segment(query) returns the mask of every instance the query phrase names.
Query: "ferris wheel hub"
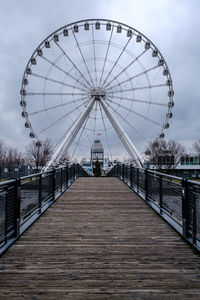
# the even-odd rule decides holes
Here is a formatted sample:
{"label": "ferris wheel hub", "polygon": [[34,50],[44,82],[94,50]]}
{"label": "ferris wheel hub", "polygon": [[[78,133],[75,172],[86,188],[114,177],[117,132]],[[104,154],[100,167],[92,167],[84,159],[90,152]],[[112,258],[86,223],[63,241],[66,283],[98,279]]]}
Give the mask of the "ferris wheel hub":
{"label": "ferris wheel hub", "polygon": [[92,99],[93,97],[95,101],[100,101],[100,99],[105,99],[106,94],[104,90],[102,88],[98,87],[94,88],[90,91],[90,96]]}

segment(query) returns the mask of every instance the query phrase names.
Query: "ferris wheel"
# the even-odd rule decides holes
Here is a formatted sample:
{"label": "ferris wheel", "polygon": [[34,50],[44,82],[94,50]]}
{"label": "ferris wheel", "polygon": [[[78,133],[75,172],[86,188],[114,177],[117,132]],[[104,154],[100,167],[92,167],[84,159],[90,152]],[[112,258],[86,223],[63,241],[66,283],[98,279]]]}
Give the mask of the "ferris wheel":
{"label": "ferris wheel", "polygon": [[101,134],[101,141],[104,147],[104,152],[112,159],[126,151],[139,167],[143,162],[140,154],[145,144],[156,138],[164,138],[164,130],[169,128],[169,120],[172,116],[173,98],[174,93],[171,76],[166,61],[158,49],[150,39],[134,28],[119,22],[103,19],[88,19],[66,25],[51,34],[41,42],[33,53],[26,66],[22,81],[21,96],[22,115],[25,119],[25,127],[29,129],[29,136],[34,139],[38,148],[46,137],[50,137],[55,146],[53,157],[49,164],[54,164],[60,160],[64,152],[68,151],[73,159],[75,155],[79,157],[87,156],[96,137]]}

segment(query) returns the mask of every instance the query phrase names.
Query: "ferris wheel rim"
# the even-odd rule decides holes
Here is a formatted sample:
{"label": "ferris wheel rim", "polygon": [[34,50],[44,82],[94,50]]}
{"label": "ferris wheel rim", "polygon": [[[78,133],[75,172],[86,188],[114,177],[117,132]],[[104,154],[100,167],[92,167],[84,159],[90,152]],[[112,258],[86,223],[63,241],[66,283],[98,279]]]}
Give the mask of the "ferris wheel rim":
{"label": "ferris wheel rim", "polygon": [[[142,33],[133,27],[125,24],[121,22],[114,21],[109,19],[93,18],[95,19],[85,19],[70,23],[61,27],[53,32],[44,39],[34,51],[31,56],[31,57],[26,66],[22,80],[21,91],[23,90],[24,86],[24,79],[28,77],[27,73],[26,72],[27,69],[30,64],[31,58],[38,56],[37,51],[43,44],[43,48],[44,46],[45,41],[49,40],[53,40],[53,35],[59,32],[59,36],[61,33],[60,31],[73,25],[88,22],[109,22],[113,23],[113,27],[111,28],[117,27],[118,24],[127,28],[131,29],[138,34],[139,34],[148,41],[150,42],[150,47],[152,50],[154,49],[158,50],[158,57],[160,57],[164,60],[164,64],[168,70],[167,79],[168,77],[171,81],[171,85],[170,83],[169,91],[171,91],[171,96],[170,94],[169,98],[172,104],[173,102],[173,84],[171,79],[171,75],[167,64],[161,53],[152,41],[148,38]],[[26,122],[30,124],[30,129],[34,134],[34,130],[28,117],[34,114],[27,115],[26,106],[22,106],[26,121]],[[170,112],[171,113],[172,106],[168,106],[168,116]],[[24,95],[22,93],[21,98],[21,103],[25,99]],[[150,85],[142,88],[148,88],[150,89],[155,87]],[[170,118],[166,116],[165,123],[167,123],[169,119]],[[76,86],[76,89],[84,91],[85,90],[78,87],[78,89]],[[118,91],[115,91],[111,93],[111,94],[115,93],[115,95]],[[39,139],[36,133],[35,135],[38,141]],[[161,134],[164,130],[164,127],[160,132]],[[146,75],[146,70],[142,73]],[[149,104],[153,104],[153,102],[149,101]],[[72,29],[71,29],[74,36],[76,36],[75,35]],[[105,59],[104,64],[108,61]],[[63,81],[62,83],[62,87],[64,86]],[[83,60],[85,63],[85,60],[83,56]],[[110,87],[111,90],[114,87]],[[127,91],[130,90],[132,89],[127,89]],[[57,41],[55,43],[58,45]],[[90,76],[90,72],[88,71],[88,72]],[[78,81],[76,80],[74,84]],[[84,93],[81,95],[84,96]],[[94,88],[94,84],[93,82],[93,86]],[[132,88],[133,92],[134,88]],[[121,93],[121,91],[120,90],[119,93]],[[104,71],[103,69],[102,74]],[[94,25],[94,23],[91,24]],[[92,28],[93,30],[93,25]],[[94,39],[93,42],[94,44]],[[100,81],[101,83],[101,78]],[[126,81],[125,79],[124,82]],[[104,87],[104,82],[103,85]],[[159,86],[154,86],[157,87]],[[75,94],[74,92],[73,95]],[[108,98],[109,100],[109,95]]]}

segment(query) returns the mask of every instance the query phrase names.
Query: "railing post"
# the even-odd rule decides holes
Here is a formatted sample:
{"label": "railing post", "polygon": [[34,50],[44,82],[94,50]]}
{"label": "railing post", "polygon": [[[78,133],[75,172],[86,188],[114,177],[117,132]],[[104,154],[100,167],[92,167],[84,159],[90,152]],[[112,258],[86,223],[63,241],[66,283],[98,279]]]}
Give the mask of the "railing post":
{"label": "railing post", "polygon": [[78,163],[77,168],[77,177],[80,177],[80,165]]}
{"label": "railing post", "polygon": [[[16,198],[15,205],[15,225],[14,223],[15,231],[15,237],[19,236],[20,232],[20,194],[21,180],[19,177],[17,180],[16,178],[15,185],[15,200]],[[7,197],[6,201],[6,202],[8,201],[8,197]]]}
{"label": "railing post", "polygon": [[133,178],[133,167],[131,163],[130,165],[130,187],[132,188],[133,183],[132,179],[133,180],[132,176]]}
{"label": "railing post", "polygon": [[68,164],[67,163],[66,170],[66,188],[68,188],[69,172]]}
{"label": "railing post", "polygon": [[125,175],[125,183],[128,184],[128,173],[129,169],[127,168],[129,168],[127,164],[125,167],[125,172],[126,170]]}
{"label": "railing post", "polygon": [[[4,242],[7,243],[8,226],[8,187],[6,188],[5,197],[5,214],[4,218],[5,216],[4,225]],[[17,215],[16,213],[15,220],[17,220]],[[16,211],[16,206],[15,208],[15,213]],[[15,227],[16,229],[16,226]]]}
{"label": "railing post", "polygon": [[137,176],[136,180],[137,190],[137,194],[139,191],[139,168],[135,169],[137,170]]}
{"label": "railing post", "polygon": [[119,164],[118,164],[115,166],[116,170],[116,177],[120,178],[120,171]]}
{"label": "railing post", "polygon": [[74,164],[74,182],[76,179],[76,164]]}
{"label": "railing post", "polygon": [[42,201],[42,174],[40,174],[39,177],[39,213],[41,213]]}
{"label": "railing post", "polygon": [[148,201],[148,171],[149,170],[145,169],[145,201]]}
{"label": "railing post", "polygon": [[159,199],[160,213],[162,214],[163,199],[163,179],[162,175],[159,175]]}
{"label": "railing post", "polygon": [[123,175],[124,173],[123,180],[126,184],[126,165],[124,163],[124,170]]}
{"label": "railing post", "polygon": [[69,181],[71,185],[72,173],[72,165],[70,165],[69,168]]}
{"label": "railing post", "polygon": [[60,170],[61,174],[60,175],[60,182],[61,192],[63,192],[63,166]]}
{"label": "railing post", "polygon": [[126,182],[126,165],[124,163],[123,176],[123,181]]}
{"label": "railing post", "polygon": [[74,163],[72,166],[72,183],[74,181],[75,173]]}
{"label": "railing post", "polygon": [[197,228],[196,227],[196,200],[195,191],[195,187],[193,187],[193,203],[192,218],[192,244],[195,245],[196,241]]}
{"label": "railing post", "polygon": [[182,218],[183,226],[182,224],[183,230],[183,236],[187,238],[188,236],[188,209],[187,208],[188,204],[187,206],[188,194],[188,184],[187,179],[182,179]]}
{"label": "railing post", "polygon": [[52,185],[53,197],[53,201],[55,201],[55,196],[56,182],[56,169],[54,168],[52,172]]}
{"label": "railing post", "polygon": [[74,182],[76,178],[76,164],[74,164]]}

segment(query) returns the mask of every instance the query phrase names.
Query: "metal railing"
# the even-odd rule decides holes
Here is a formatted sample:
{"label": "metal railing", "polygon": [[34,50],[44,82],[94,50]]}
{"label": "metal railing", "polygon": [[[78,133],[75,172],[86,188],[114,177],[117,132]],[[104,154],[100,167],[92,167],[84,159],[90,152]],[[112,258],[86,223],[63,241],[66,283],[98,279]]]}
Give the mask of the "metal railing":
{"label": "metal railing", "polygon": [[89,176],[79,164],[72,164],[45,172],[34,174],[0,183],[0,256],[31,224],[37,220],[40,216],[63,192],[79,177],[84,177]]}
{"label": "metal railing", "polygon": [[200,251],[200,182],[184,179],[155,171],[142,169],[127,165],[122,164],[118,164],[111,169],[107,176],[112,177],[117,177],[129,186],[133,190],[144,200],[163,218],[173,227],[195,248]]}

